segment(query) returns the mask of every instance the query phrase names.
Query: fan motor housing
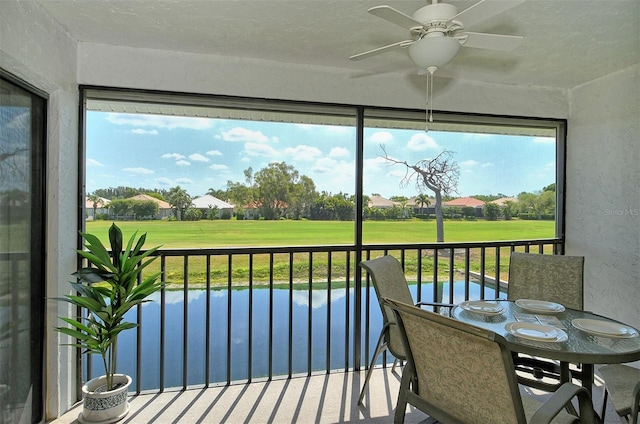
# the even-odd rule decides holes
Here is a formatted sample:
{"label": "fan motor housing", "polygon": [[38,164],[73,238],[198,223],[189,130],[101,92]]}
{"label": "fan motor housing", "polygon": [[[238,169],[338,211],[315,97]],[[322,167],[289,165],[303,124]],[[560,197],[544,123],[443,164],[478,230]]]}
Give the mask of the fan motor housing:
{"label": "fan motor housing", "polygon": [[435,3],[422,7],[415,12],[412,17],[423,24],[434,21],[442,21],[446,22],[452,19],[457,13],[457,8],[451,4],[441,3]]}

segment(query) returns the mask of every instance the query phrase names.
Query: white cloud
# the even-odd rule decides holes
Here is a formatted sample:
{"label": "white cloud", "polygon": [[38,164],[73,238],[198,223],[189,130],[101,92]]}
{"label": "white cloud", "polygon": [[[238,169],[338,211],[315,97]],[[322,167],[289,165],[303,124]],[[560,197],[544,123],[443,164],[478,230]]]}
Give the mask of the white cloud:
{"label": "white cloud", "polygon": [[463,167],[471,167],[475,166],[479,164],[480,163],[474,160],[467,160],[459,163],[460,166]]}
{"label": "white cloud", "polygon": [[340,147],[333,147],[329,153],[329,157],[334,158],[349,157],[350,153],[348,149]]}
{"label": "white cloud", "polygon": [[88,158],[86,161],[86,165],[89,167],[100,167],[104,166],[103,164],[98,161],[94,159]]}
{"label": "white cloud", "polygon": [[206,155],[213,156],[222,156],[223,154],[218,150],[211,150],[206,152]]}
{"label": "white cloud", "polygon": [[373,133],[368,140],[372,143],[379,144],[385,144],[385,143],[393,141],[393,136],[390,132],[382,131],[381,131]]}
{"label": "white cloud", "polygon": [[189,159],[193,160],[191,161],[204,162],[209,162],[210,160],[206,157],[203,155],[198,153],[194,153],[194,154],[189,155]]}
{"label": "white cloud", "polygon": [[179,178],[175,180],[176,184],[180,185],[181,184],[192,184],[193,182],[194,181],[188,178],[184,177],[183,178]]}
{"label": "white cloud", "polygon": [[154,130],[135,129],[134,128],[131,132],[135,134],[146,135],[157,135],[158,133],[158,131],[154,129]]}
{"label": "white cloud", "polygon": [[240,127],[235,127],[230,130],[222,132],[221,135],[216,136],[217,138],[221,138],[225,141],[234,142],[244,142],[265,143],[269,142],[269,138],[259,131],[255,131]]}
{"label": "white cloud", "polygon": [[185,157],[186,156],[176,153],[165,153],[167,154],[163,154],[162,157],[163,158],[167,159],[172,158],[176,160],[184,159]]}
{"label": "white cloud", "polygon": [[124,114],[116,113],[108,113],[107,120],[112,123],[118,125],[127,125],[139,127],[154,127],[168,129],[182,128],[198,130],[213,128],[213,120],[205,118],[197,118],[161,115]]}
{"label": "white cloud", "polygon": [[215,170],[227,170],[230,168],[226,165],[222,164],[213,164],[208,168]]}
{"label": "white cloud", "polygon": [[173,185],[173,182],[168,178],[164,177],[160,177],[155,180],[157,184],[162,185],[160,186],[165,186],[169,187]]}
{"label": "white cloud", "polygon": [[313,161],[323,153],[318,148],[310,146],[304,145],[299,145],[292,148],[288,148],[284,149],[283,153],[291,157],[295,160],[300,161]]}
{"label": "white cloud", "polygon": [[435,141],[432,137],[425,133],[421,132],[413,135],[407,144],[407,148],[414,151],[420,151],[430,149],[439,149],[440,147]]}
{"label": "white cloud", "polygon": [[190,166],[191,164],[191,163],[185,160],[178,160],[177,162],[176,160],[176,165],[179,166]]}
{"label": "white cloud", "polygon": [[278,156],[278,152],[270,146],[266,144],[257,143],[251,142],[247,142],[249,143],[245,143],[243,152],[247,155],[252,156],[260,156],[271,157]]}
{"label": "white cloud", "polygon": [[338,162],[332,158],[324,157],[318,160],[315,164],[312,169],[313,172],[321,174],[332,173],[335,168]]}
{"label": "white cloud", "polygon": [[155,171],[146,168],[140,167],[136,168],[123,168],[122,171],[127,172],[134,174],[143,175],[153,174],[154,172]]}

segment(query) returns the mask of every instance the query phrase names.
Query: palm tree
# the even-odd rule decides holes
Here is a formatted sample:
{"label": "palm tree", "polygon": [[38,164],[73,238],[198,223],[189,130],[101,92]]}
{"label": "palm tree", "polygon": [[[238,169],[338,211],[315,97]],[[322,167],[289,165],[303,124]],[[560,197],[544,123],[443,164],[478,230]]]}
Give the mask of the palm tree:
{"label": "palm tree", "polygon": [[184,212],[191,204],[191,198],[185,190],[180,188],[180,185],[175,187],[171,188],[167,196],[167,200],[175,210],[176,217],[178,221],[181,221]]}
{"label": "palm tree", "polygon": [[104,203],[103,199],[99,196],[95,194],[91,194],[86,198],[92,203],[93,213],[93,220],[96,220],[97,208],[104,205]]}
{"label": "palm tree", "polygon": [[424,194],[425,193],[420,193],[420,194],[416,196],[415,203],[416,205],[420,207],[420,212],[421,216],[424,212],[423,209],[426,204],[427,207],[430,206],[430,201],[428,195]]}

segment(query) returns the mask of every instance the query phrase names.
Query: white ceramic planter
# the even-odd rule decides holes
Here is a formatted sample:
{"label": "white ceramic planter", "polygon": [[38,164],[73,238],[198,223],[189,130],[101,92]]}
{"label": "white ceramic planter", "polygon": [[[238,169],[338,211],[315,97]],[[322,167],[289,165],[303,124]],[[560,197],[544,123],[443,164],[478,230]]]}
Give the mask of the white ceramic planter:
{"label": "white ceramic planter", "polygon": [[110,391],[105,391],[106,387],[106,376],[101,376],[91,380],[84,384],[82,388],[83,396],[83,409],[78,418],[79,423],[94,424],[104,424],[117,422],[126,416],[129,411],[129,404],[127,400],[128,393],[128,389],[132,382],[131,376],[120,374],[114,374],[114,385],[116,388]]}

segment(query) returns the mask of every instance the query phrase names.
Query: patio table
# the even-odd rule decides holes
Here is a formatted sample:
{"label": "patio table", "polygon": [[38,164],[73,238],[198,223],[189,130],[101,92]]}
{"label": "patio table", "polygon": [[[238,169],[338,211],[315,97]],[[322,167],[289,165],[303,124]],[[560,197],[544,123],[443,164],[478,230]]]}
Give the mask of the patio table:
{"label": "patio table", "polygon": [[[512,351],[574,364],[581,364],[582,370],[578,377],[583,385],[591,394],[594,378],[594,364],[609,364],[631,362],[640,360],[640,337],[637,329],[610,318],[585,311],[561,308],[562,312],[546,313],[535,312],[517,305],[515,301],[501,300],[497,301],[486,301],[489,306],[493,304],[502,311],[484,311],[480,308],[474,311],[468,305],[472,302],[458,304],[451,312],[451,317],[494,332],[505,338]],[[513,334],[514,326],[523,329],[522,335],[527,335],[527,327],[531,324],[532,330],[538,325],[552,326],[561,329],[566,335],[566,340],[562,341],[564,335],[554,340],[547,341],[544,337],[526,338]],[[603,329],[623,330],[618,334],[605,335],[605,333],[591,331],[593,326],[585,324],[602,324]]]}

